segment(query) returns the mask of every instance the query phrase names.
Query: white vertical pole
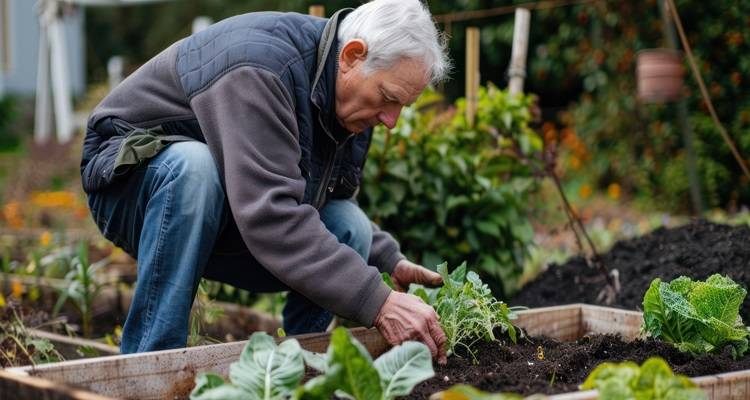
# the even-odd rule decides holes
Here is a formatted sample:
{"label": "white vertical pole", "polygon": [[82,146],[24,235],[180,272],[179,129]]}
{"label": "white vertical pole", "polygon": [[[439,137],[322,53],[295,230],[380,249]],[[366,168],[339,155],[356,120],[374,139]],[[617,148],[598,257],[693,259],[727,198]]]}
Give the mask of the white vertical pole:
{"label": "white vertical pole", "polygon": [[204,16],[198,16],[193,20],[192,25],[192,33],[194,34],[203,30],[209,27],[213,22],[213,21],[210,17]]}
{"label": "white vertical pole", "polygon": [[46,25],[41,18],[39,22],[40,26],[38,61],[35,107],[35,117],[34,138],[35,142],[40,144],[46,142],[50,139],[52,132],[52,126],[53,118],[51,100],[49,61],[49,48]]}
{"label": "white vertical pole", "polygon": [[526,63],[528,47],[528,43],[530,20],[530,13],[528,9],[521,8],[517,8],[515,13],[514,32],[512,47],[511,61],[508,74],[510,78],[509,85],[509,90],[510,94],[523,93],[524,79],[526,75]]}
{"label": "white vertical pole", "polygon": [[58,141],[61,143],[66,143],[72,138],[73,132],[73,121],[72,106],[64,31],[62,22],[56,14],[49,23],[48,30],[48,34],[51,52],[51,72],[56,124]]}
{"label": "white vertical pole", "polygon": [[124,61],[124,57],[116,55],[111,57],[108,61],[107,66],[109,87],[110,91],[114,89],[123,79]]}

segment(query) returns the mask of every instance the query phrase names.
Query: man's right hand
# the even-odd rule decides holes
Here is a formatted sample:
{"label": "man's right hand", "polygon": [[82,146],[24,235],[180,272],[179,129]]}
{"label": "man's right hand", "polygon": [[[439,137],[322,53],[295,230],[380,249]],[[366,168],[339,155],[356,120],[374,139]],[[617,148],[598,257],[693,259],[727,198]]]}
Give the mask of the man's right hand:
{"label": "man's right hand", "polygon": [[433,358],[437,358],[439,363],[444,365],[447,361],[445,347],[446,337],[438,322],[438,315],[432,307],[424,303],[419,297],[409,294],[392,291],[381,308],[375,319],[374,324],[390,345],[397,345],[408,340],[416,340],[424,343],[429,349]]}

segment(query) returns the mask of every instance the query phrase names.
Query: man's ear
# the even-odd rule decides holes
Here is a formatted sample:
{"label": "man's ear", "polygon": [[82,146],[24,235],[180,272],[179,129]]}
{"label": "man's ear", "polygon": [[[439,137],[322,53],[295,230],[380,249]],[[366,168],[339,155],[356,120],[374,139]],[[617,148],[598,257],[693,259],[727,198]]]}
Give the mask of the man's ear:
{"label": "man's ear", "polygon": [[366,43],[361,39],[352,39],[344,45],[339,55],[339,68],[342,73],[346,73],[357,65],[365,60],[368,48]]}

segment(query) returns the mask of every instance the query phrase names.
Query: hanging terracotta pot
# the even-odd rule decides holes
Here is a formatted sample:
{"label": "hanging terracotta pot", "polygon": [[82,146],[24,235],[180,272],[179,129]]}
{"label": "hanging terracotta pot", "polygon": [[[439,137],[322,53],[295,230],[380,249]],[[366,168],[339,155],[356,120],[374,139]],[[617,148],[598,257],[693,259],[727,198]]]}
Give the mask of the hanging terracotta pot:
{"label": "hanging terracotta pot", "polygon": [[650,49],[641,51],[637,54],[636,67],[638,98],[643,101],[648,102],[660,102],[673,101],[679,99],[683,93],[683,79],[685,72],[683,65],[681,52],[670,49]]}

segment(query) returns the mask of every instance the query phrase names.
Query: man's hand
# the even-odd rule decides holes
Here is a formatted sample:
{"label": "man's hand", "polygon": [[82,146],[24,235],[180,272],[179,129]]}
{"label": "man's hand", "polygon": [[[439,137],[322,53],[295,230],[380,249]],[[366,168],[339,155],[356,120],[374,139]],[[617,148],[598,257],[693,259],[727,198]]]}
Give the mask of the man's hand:
{"label": "man's hand", "polygon": [[408,340],[416,340],[424,343],[429,349],[433,358],[437,358],[439,363],[444,365],[447,361],[445,347],[446,337],[438,322],[438,316],[433,308],[425,303],[418,297],[408,294],[392,291],[381,308],[375,319],[374,324],[390,345],[397,345]]}
{"label": "man's hand", "polygon": [[406,291],[411,283],[420,284],[430,287],[440,286],[443,282],[441,276],[437,273],[407,260],[403,259],[397,263],[391,276],[392,281],[396,290],[401,291]]}

